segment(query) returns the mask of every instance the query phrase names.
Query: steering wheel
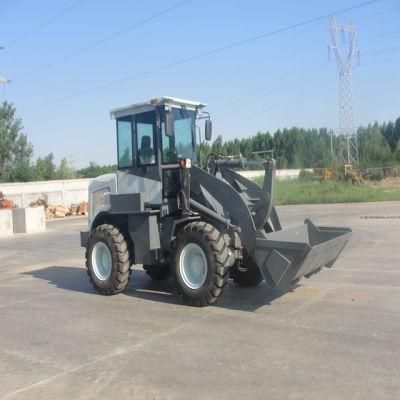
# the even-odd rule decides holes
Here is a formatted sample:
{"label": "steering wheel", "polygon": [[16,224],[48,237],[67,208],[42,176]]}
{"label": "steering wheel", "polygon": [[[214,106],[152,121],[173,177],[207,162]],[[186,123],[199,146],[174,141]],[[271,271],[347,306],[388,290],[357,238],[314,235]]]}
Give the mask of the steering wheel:
{"label": "steering wheel", "polygon": [[211,153],[208,154],[206,160],[206,168],[207,172],[211,174],[211,175],[215,175],[217,171],[217,165],[215,162],[215,160],[219,159],[221,156],[221,154],[219,154],[211,152]]}

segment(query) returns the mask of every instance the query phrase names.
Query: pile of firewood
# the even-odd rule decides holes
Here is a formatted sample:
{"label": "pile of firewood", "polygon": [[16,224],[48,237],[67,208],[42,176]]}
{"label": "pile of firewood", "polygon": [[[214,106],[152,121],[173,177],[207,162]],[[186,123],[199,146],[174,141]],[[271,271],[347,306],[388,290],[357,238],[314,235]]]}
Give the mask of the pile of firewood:
{"label": "pile of firewood", "polygon": [[30,207],[37,207],[42,206],[46,209],[48,206],[48,199],[47,195],[42,195],[44,196],[39,198],[35,201],[30,203],[29,206]]}
{"label": "pile of firewood", "polygon": [[45,215],[46,219],[59,218],[63,218],[67,216],[79,216],[88,214],[88,203],[84,201],[79,203],[73,203],[70,207],[66,207],[62,205],[48,205],[48,199],[47,195],[44,195],[35,201],[30,203],[29,207],[36,207],[43,206],[45,210]]}
{"label": "pile of firewood", "polygon": [[78,204],[73,204],[69,207],[65,207],[61,205],[53,206],[55,205],[49,205],[45,210],[45,215],[46,219],[59,218],[63,218],[67,216],[79,216],[88,214],[88,202],[82,202]]}

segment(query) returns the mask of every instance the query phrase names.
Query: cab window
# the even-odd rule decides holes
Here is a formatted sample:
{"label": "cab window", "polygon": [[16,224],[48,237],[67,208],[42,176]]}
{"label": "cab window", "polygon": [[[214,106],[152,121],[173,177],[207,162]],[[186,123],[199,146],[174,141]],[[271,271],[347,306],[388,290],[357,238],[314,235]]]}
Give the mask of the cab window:
{"label": "cab window", "polygon": [[126,117],[117,120],[117,138],[118,160],[118,167],[123,168],[132,167],[134,162],[134,156],[132,136],[132,117]]}
{"label": "cab window", "polygon": [[196,158],[195,151],[195,112],[191,110],[187,110],[183,108],[173,108],[172,110],[174,118],[174,137],[167,137],[165,134],[165,124],[163,121],[161,125],[162,135],[162,155],[163,163],[166,164],[176,163],[181,158],[191,158],[194,162]]}
{"label": "cab window", "polygon": [[156,164],[155,140],[156,126],[156,116],[155,112],[146,112],[148,113],[139,114],[135,116],[136,127],[137,143],[137,155],[138,165],[143,166],[148,165],[152,165]]}

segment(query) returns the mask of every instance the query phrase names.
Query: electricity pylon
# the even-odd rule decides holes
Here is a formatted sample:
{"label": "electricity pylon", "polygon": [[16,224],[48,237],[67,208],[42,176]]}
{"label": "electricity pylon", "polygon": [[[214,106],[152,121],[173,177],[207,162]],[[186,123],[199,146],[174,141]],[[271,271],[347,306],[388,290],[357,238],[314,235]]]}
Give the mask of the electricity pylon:
{"label": "electricity pylon", "polygon": [[[352,70],[354,57],[359,54],[356,45],[356,32],[354,24],[348,25],[339,24],[333,17],[330,24],[331,44],[328,48],[334,52],[339,72],[339,126],[341,139],[340,156],[344,162],[351,163],[359,163],[359,158],[358,147],[353,104],[352,75]],[[341,36],[341,45],[339,42],[339,33]]]}

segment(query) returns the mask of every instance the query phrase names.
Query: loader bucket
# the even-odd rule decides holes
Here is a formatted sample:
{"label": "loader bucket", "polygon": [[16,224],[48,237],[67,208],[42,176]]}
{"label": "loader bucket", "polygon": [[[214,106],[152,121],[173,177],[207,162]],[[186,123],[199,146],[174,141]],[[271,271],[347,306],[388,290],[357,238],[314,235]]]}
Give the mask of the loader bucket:
{"label": "loader bucket", "polygon": [[261,231],[257,232],[256,244],[252,252],[252,257],[260,269],[263,276],[269,285],[278,289],[283,290],[288,288],[302,277],[308,277],[317,272],[323,267],[332,267],[332,266],[346,245],[351,235],[351,229],[340,227],[319,227],[314,225],[310,220],[306,219],[304,226],[268,233]]}

